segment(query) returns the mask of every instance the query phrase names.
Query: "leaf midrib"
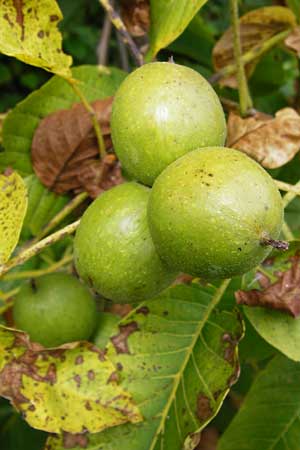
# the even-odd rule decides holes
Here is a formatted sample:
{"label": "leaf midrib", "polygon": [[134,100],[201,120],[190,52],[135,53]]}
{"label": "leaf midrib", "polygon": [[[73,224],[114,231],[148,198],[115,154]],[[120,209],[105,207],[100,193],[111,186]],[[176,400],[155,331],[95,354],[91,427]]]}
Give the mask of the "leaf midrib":
{"label": "leaf midrib", "polygon": [[228,286],[230,279],[224,280],[220,287],[216,291],[209,305],[206,309],[205,313],[196,330],[192,341],[190,346],[189,346],[180,371],[174,376],[174,382],[172,390],[168,401],[161,415],[161,419],[157,430],[150,446],[148,450],[153,450],[164,428],[166,420],[177,392],[182,376],[191,357],[194,348],[201,333],[201,332],[211,313],[222,297]]}

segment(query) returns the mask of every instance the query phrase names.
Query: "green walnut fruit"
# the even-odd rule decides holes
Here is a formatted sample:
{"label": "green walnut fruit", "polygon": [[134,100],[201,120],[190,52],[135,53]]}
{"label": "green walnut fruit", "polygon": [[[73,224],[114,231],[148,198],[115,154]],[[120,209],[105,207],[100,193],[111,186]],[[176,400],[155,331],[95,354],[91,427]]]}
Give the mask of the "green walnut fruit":
{"label": "green walnut fruit", "polygon": [[13,310],[13,316],[16,327],[28,333],[32,341],[38,342],[47,347],[54,347],[69,342],[88,339],[92,334],[96,325],[96,307],[94,299],[87,288],[77,279],[70,275],[62,273],[52,273],[35,279],[30,282],[23,285],[16,297]]}
{"label": "green walnut fruit", "polygon": [[74,252],[76,269],[81,277],[101,295],[118,303],[129,303],[151,298],[169,285],[175,278],[174,272],[167,269],[160,260],[152,241],[147,222],[147,206],[150,193],[150,189],[133,182],[123,184],[113,188],[96,199],[89,207],[83,215],[74,240]]}
{"label": "green walnut fruit", "polygon": [[241,152],[221,147],[197,149],[174,162],[158,177],[153,187],[148,206],[148,215],[150,231],[157,250],[163,261],[175,270],[206,278],[227,278],[247,272],[261,262],[269,253],[271,248],[266,245],[268,239],[277,239],[281,230],[283,218],[283,208],[280,194],[269,174],[257,163]]}
{"label": "green walnut fruit", "polygon": [[223,110],[217,95],[207,81],[198,73],[190,68],[172,63],[162,62],[156,62],[145,65],[131,73],[124,81],[117,92],[113,104],[111,123],[112,138],[115,150],[124,168],[134,179],[151,186],[158,175],[172,162],[186,153],[200,147],[224,145],[226,134],[226,125]]}

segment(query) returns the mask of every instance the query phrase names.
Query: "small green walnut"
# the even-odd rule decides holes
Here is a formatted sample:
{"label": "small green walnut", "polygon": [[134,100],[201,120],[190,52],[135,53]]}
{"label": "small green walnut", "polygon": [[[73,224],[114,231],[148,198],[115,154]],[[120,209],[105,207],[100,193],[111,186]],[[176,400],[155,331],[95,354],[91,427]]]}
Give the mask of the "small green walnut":
{"label": "small green walnut", "polygon": [[162,62],[156,62],[145,65],[131,73],[121,85],[115,96],[113,104],[111,123],[112,137],[115,150],[124,168],[133,178],[147,185],[152,185],[155,179],[169,164],[186,153],[197,148],[224,144],[226,136],[226,123],[222,107],[216,93],[207,81],[197,72],[187,67],[172,63]]}
{"label": "small green walnut", "polygon": [[268,239],[278,239],[283,220],[283,208],[280,194],[270,175],[257,163],[240,151],[224,148],[211,147],[198,149],[173,162],[157,179],[153,187],[149,202],[148,211],[149,226],[156,249],[164,262],[171,268],[205,278],[227,278],[247,272],[261,262],[269,253],[272,248],[264,245]]}

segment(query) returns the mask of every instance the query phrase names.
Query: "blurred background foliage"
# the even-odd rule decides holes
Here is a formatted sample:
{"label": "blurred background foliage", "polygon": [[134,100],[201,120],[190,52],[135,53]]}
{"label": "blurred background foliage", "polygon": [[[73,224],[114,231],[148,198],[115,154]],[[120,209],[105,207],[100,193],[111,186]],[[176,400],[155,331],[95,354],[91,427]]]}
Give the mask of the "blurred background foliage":
{"label": "blurred background foliage", "polygon": [[[166,60],[172,55],[176,62],[189,66],[198,71],[207,78],[213,74],[212,57],[212,50],[216,42],[230,24],[228,0],[212,0],[207,2],[200,12],[192,21],[182,35],[167,48],[159,52],[158,59]],[[299,73],[299,59],[279,46],[267,53],[259,62],[249,84],[255,108],[266,113],[274,114],[277,110],[286,106],[293,106],[299,111],[300,86]],[[59,26],[62,32],[65,52],[71,54],[75,65],[99,63],[97,51],[106,15],[96,0],[88,2],[84,0],[57,0],[65,17]],[[267,345],[252,329],[251,324],[247,323],[248,334],[241,347],[241,358],[245,368],[238,383],[224,404],[220,413],[213,423],[220,432],[226,427],[239,406],[240,399],[246,393],[259,370],[274,353],[274,349]],[[0,113],[6,112],[33,91],[38,88],[50,78],[51,74],[42,70],[25,64],[15,59],[0,55]],[[30,428],[5,400],[0,399],[0,450],[42,450],[47,434]],[[277,4],[289,6],[300,19],[300,0],[279,1],[265,0],[245,0],[240,3],[240,16],[255,8]],[[292,161],[281,168],[271,171],[273,176],[289,183],[296,183],[299,179],[299,153]],[[300,198],[298,197],[287,208],[287,218],[292,230],[299,236],[300,222]],[[116,33],[113,28],[109,43],[108,64],[121,67],[120,52]],[[219,95],[238,102],[238,95],[235,89],[215,87]],[[253,346],[253,339],[258,339],[257,345]]]}

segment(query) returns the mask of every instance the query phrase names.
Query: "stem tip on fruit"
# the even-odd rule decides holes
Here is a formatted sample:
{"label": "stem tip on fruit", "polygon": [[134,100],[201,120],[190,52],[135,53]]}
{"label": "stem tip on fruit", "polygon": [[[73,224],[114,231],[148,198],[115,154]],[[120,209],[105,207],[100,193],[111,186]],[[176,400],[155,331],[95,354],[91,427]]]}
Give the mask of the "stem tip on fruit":
{"label": "stem tip on fruit", "polygon": [[279,240],[275,240],[270,238],[264,238],[259,242],[264,246],[270,246],[276,249],[284,251],[288,250],[289,246],[289,243],[286,241]]}

